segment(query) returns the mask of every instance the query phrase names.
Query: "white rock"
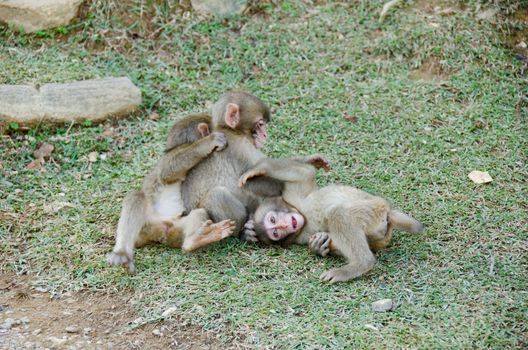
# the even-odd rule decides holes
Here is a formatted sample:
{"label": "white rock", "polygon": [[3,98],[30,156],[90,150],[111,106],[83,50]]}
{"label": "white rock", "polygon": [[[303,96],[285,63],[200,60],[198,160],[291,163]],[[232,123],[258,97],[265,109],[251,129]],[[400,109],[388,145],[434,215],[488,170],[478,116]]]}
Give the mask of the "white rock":
{"label": "white rock", "polygon": [[97,121],[102,120],[110,116],[118,116],[134,111],[141,103],[141,92],[127,77],[79,81],[62,84],[45,84],[38,90],[33,86],[13,85],[0,85],[0,119],[9,122],[13,121],[22,124],[28,124],[40,122],[44,120],[55,122],[92,120]]}
{"label": "white rock", "polygon": [[178,308],[176,307],[170,307],[162,313],[162,317],[166,318],[171,316],[172,315],[177,312]]}
{"label": "white rock", "polygon": [[191,4],[193,8],[198,12],[204,14],[211,14],[220,17],[228,17],[232,16],[236,14],[240,14],[246,9],[248,2],[247,0],[191,0]]}
{"label": "white rock", "polygon": [[393,307],[393,303],[392,299],[382,299],[372,303],[372,310],[376,312],[383,312],[390,311]]}
{"label": "white rock", "polygon": [[27,32],[32,32],[67,24],[77,15],[79,6],[83,0],[5,0],[0,2],[0,21],[2,21],[24,29]]}
{"label": "white rock", "polygon": [[47,339],[55,346],[60,347],[65,344],[68,340],[68,338],[60,338],[51,336]]}
{"label": "white rock", "polygon": [[76,326],[72,325],[67,327],[66,326],[65,331],[68,333],[79,333],[79,328]]}
{"label": "white rock", "polygon": [[161,337],[162,335],[163,337],[163,333],[160,330],[156,328],[156,330],[155,328],[152,332],[153,335]]}

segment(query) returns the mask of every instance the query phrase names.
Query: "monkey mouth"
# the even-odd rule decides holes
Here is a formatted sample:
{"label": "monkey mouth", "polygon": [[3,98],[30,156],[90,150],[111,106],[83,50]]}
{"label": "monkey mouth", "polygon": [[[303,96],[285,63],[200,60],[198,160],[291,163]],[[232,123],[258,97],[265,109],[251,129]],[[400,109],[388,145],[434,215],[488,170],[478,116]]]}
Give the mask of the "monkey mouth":
{"label": "monkey mouth", "polygon": [[297,219],[296,221],[295,217],[292,216],[292,226],[294,230],[297,228]]}

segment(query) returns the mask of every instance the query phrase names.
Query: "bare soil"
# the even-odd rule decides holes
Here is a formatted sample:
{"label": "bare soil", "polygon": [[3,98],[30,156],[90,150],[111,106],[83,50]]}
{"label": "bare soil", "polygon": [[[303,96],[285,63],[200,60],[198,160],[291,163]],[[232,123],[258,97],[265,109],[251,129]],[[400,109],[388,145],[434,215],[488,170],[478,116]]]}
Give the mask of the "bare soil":
{"label": "bare soil", "polygon": [[133,329],[132,325],[138,316],[129,303],[132,295],[125,293],[116,294],[100,293],[66,293],[59,296],[52,296],[49,292],[33,288],[29,277],[6,274],[0,274],[0,349],[224,349],[230,346],[222,345],[212,333],[207,333],[196,327],[183,326],[173,320],[160,322],[155,324],[144,324]]}

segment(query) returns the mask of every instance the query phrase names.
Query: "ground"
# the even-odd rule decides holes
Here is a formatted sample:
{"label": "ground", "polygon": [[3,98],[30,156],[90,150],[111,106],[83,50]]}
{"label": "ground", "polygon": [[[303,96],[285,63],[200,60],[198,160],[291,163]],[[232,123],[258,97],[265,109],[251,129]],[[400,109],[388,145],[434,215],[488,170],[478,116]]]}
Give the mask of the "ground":
{"label": "ground", "polygon": [[[526,195],[528,135],[527,32],[527,2],[467,1],[405,1],[380,24],[377,17],[385,1],[255,1],[245,15],[225,21],[193,14],[185,1],[86,1],[78,19],[69,26],[27,35],[3,26],[0,30],[0,84],[39,84],[126,75],[142,90],[143,104],[136,114],[98,124],[2,125],[0,147],[0,347],[11,348],[35,343],[35,347],[94,348],[193,348],[321,349],[359,348],[527,348],[527,281],[528,200]],[[251,91],[271,106],[273,113],[265,154],[276,157],[320,153],[329,159],[333,171],[319,176],[317,182],[350,184],[384,197],[425,224],[423,235],[396,232],[392,246],[378,254],[378,263],[370,274],[348,283],[329,285],[319,281],[318,275],[343,263],[339,258],[318,258],[299,245],[290,249],[268,248],[229,239],[190,255],[157,244],[136,251],[137,275],[128,275],[124,269],[106,266],[105,255],[110,251],[123,197],[138,186],[163,149],[164,140],[172,123],[183,115],[204,110],[222,93],[230,88]],[[31,166],[35,151],[48,143],[54,147],[41,168]],[[479,186],[467,177],[472,170],[488,171],[494,181]],[[396,305],[388,312],[374,313],[371,303],[389,297]]]}

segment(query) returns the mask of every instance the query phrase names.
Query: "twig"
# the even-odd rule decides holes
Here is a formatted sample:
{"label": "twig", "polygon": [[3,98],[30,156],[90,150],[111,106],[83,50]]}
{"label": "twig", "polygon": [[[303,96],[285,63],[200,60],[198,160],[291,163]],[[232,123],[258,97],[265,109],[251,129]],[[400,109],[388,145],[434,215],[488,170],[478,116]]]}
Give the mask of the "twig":
{"label": "twig", "polygon": [[379,23],[382,23],[387,15],[390,9],[399,5],[402,1],[403,0],[393,0],[388,2],[383,6],[379,19]]}

